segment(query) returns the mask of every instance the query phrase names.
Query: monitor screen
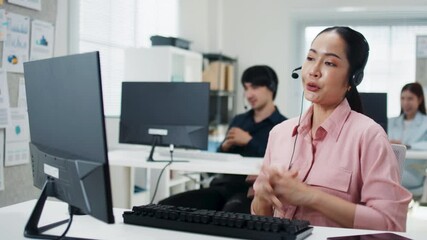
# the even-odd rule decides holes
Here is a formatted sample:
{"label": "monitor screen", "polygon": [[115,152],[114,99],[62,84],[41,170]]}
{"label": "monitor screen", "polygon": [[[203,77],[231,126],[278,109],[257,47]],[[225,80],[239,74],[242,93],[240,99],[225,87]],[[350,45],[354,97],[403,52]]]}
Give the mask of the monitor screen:
{"label": "monitor screen", "polygon": [[364,113],[367,116],[371,118],[376,122],[381,125],[386,132],[387,132],[387,120],[388,122],[387,113],[387,93],[360,93],[360,96]]}
{"label": "monitor screen", "polygon": [[209,83],[195,82],[123,82],[122,87],[122,93],[120,122],[119,143],[126,143],[153,145],[153,141],[157,138],[156,145],[166,146],[172,144],[177,147],[207,150],[208,143],[209,119]]}
{"label": "monitor screen", "polygon": [[[57,198],[86,214],[108,223],[114,222],[106,141],[103,108],[99,52],[88,53],[28,62],[24,63],[24,73],[25,77],[30,133],[30,146],[34,185],[42,190],[41,199],[50,196]],[[30,236],[37,233],[28,233]]]}

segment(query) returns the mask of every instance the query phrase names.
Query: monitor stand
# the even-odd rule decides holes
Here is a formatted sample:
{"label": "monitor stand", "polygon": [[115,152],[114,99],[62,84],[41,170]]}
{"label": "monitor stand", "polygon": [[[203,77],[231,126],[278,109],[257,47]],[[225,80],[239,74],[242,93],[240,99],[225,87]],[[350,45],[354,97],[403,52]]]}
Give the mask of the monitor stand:
{"label": "monitor stand", "polygon": [[153,139],[151,147],[150,153],[147,159],[147,162],[190,162],[186,160],[157,160],[153,159],[153,156],[156,145],[161,142],[161,135],[153,135]]}
{"label": "monitor stand", "polygon": [[[85,238],[68,237],[64,236],[57,236],[53,235],[41,234],[46,231],[61,225],[69,222],[69,219],[67,219],[40,227],[38,227],[39,221],[46,201],[48,196],[55,196],[50,192],[53,191],[53,181],[48,178],[44,185],[40,196],[35,206],[25,227],[24,232],[24,236],[29,238],[46,239],[68,239],[85,240],[89,240]],[[76,208],[72,206],[69,206],[69,208]]]}

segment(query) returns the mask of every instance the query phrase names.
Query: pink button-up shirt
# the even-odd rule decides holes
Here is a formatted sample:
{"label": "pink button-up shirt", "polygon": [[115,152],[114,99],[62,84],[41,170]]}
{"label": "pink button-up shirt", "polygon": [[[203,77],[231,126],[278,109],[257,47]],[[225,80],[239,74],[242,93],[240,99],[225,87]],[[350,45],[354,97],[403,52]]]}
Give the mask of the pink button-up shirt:
{"label": "pink button-up shirt", "polygon": [[[400,231],[405,231],[408,204],[412,196],[400,183],[400,174],[397,160],[389,142],[386,134],[381,127],[368,117],[351,110],[346,98],[320,126],[313,137],[311,137],[311,122],[313,111],[313,106],[303,115],[298,127],[298,117],[283,122],[271,130],[269,138],[263,165],[276,165],[282,168],[289,169],[295,138],[298,134],[291,168],[299,171],[298,177],[308,185],[353,203],[357,204],[354,221],[354,228]],[[306,207],[301,207],[290,205],[284,205],[282,210],[275,209],[274,216],[309,220],[312,225],[338,227],[339,225],[318,212]]]}

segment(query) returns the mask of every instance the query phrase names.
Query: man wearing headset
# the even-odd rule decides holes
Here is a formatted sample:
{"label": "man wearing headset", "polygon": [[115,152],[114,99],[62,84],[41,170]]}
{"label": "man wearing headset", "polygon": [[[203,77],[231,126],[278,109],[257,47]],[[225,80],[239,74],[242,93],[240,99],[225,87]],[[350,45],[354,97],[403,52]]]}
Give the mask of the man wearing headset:
{"label": "man wearing headset", "polygon": [[[287,119],[278,111],[274,103],[278,85],[278,79],[274,70],[268,66],[264,65],[256,65],[245,70],[242,76],[241,81],[245,91],[245,97],[247,101],[251,106],[251,110],[239,115],[235,116],[231,122],[225,138],[218,150],[220,152],[235,153],[248,157],[263,157],[266,149],[269,132],[275,125]],[[208,188],[200,189],[182,193],[170,197],[159,202],[161,204],[193,207],[203,209],[221,210],[225,211],[250,213],[250,208],[251,198],[248,198],[247,193],[250,185],[246,182],[246,176],[242,175],[227,175],[216,175]]]}

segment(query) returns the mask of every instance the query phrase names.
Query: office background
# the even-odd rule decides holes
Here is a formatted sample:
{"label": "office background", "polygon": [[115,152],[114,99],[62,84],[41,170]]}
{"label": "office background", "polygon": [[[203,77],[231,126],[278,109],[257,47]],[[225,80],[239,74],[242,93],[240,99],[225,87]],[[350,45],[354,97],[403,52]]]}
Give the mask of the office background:
{"label": "office background", "polygon": [[[135,18],[120,19],[130,24],[122,24],[120,31],[113,28],[107,30],[103,29],[99,35],[91,34],[89,24],[84,25],[83,22],[112,24],[114,19],[104,19],[90,22],[90,17],[81,9],[96,5],[94,1],[81,1],[80,11],[78,1],[70,1],[70,6],[64,1],[58,1],[59,11],[58,25],[62,20],[64,28],[57,29],[64,32],[57,41],[65,44],[57,49],[58,54],[73,53],[90,49],[90,44],[96,44],[97,38],[105,42],[110,40],[103,38],[104,31],[112,36],[119,32],[121,37],[111,40],[110,45],[115,48],[105,55],[113,55],[115,51],[127,44],[138,47],[150,45],[147,29],[154,25],[150,30],[152,34],[177,36],[191,41],[190,49],[197,52],[220,52],[238,59],[238,79],[243,70],[253,64],[268,64],[277,71],[280,80],[278,97],[276,102],[280,109],[286,116],[293,117],[299,114],[300,98],[302,91],[300,82],[290,78],[291,70],[300,65],[305,57],[305,48],[313,38],[305,27],[312,27],[312,33],[315,26],[347,25],[359,27],[378,27],[359,29],[375,36],[374,40],[368,36],[372,46],[371,64],[376,57],[378,64],[373,68],[368,62],[365,82],[358,89],[364,91],[378,91],[380,85],[391,75],[400,79],[388,98],[397,106],[399,97],[395,90],[407,83],[415,80],[414,50],[411,50],[411,59],[403,58],[410,65],[406,65],[396,62],[385,62],[377,56],[388,58],[401,53],[404,58],[408,54],[407,48],[402,52],[399,43],[378,46],[376,42],[382,44],[383,39],[403,37],[412,38],[410,34],[392,30],[396,26],[416,26],[422,28],[427,26],[426,12],[427,6],[425,1],[401,1],[395,0],[387,1],[387,7],[380,1],[292,1],[270,0],[261,2],[253,0],[246,1],[242,0],[230,1],[217,0],[213,1],[201,0],[169,0],[157,1],[147,0],[143,1],[127,1],[120,11],[127,11],[127,8],[143,9],[132,13]],[[115,1],[103,1],[103,11],[119,15]],[[243,89],[238,85],[237,92],[241,97],[237,99],[237,112],[243,111]],[[143,8],[152,8],[151,14],[158,14],[150,20],[140,16],[145,14]],[[118,115],[119,106],[107,107],[106,115]],[[116,60],[110,62],[109,69],[119,65]],[[378,72],[384,73],[382,82],[378,82]],[[399,114],[397,110],[390,110],[389,115]],[[384,35],[381,40],[376,41],[380,32]],[[367,83],[375,81],[377,85],[372,87]],[[136,22],[149,22],[149,24],[132,24]],[[388,32],[376,30],[382,28],[388,28]],[[396,48],[398,53],[391,52],[390,48]],[[135,32],[134,36],[123,37]],[[413,39],[410,44],[415,45],[415,39]],[[118,76],[116,71],[114,76],[116,81]],[[427,34],[425,29],[420,33]],[[98,14],[95,10],[92,14]]]}
{"label": "office background", "polygon": [[[4,190],[0,192],[0,207],[1,207],[31,199],[38,198],[40,191],[33,186],[32,171],[32,167],[28,160],[28,163],[9,167],[4,167]],[[55,24],[57,17],[57,0],[43,0],[41,3],[42,10],[38,11],[20,6],[16,5],[10,4],[5,1],[1,7],[7,11],[23,15],[28,16],[33,20],[35,19]],[[10,99],[10,103],[11,107],[16,107],[18,99],[19,78],[24,76],[22,73],[14,73],[8,72],[7,77]]]}
{"label": "office background", "polygon": [[[321,1],[312,0],[298,1],[267,0],[263,1],[249,0],[235,0],[231,1],[219,0],[163,0],[156,4],[157,10],[166,9],[161,7],[172,5],[177,8],[173,17],[176,21],[169,22],[166,26],[158,25],[156,33],[168,33],[192,41],[190,50],[200,52],[220,52],[238,58],[238,79],[244,69],[255,64],[267,64],[275,69],[280,80],[278,95],[276,101],[279,108],[286,116],[293,117],[299,114],[301,94],[301,84],[290,77],[292,69],[300,65],[304,59],[305,31],[305,26],[354,25],[373,25],[390,24],[403,25],[408,24],[427,25],[427,0],[411,0],[407,1],[389,0],[384,7],[384,1],[361,0],[357,1],[341,1],[337,0]],[[55,45],[54,52],[55,56],[60,56],[80,52],[79,45],[81,41],[80,30],[85,23],[80,21],[78,17],[79,9],[78,1],[61,0],[53,1],[42,0],[43,7],[41,12],[29,11],[35,14],[43,14],[57,4],[57,16],[54,15],[54,9],[48,13],[55,25]],[[29,164],[16,167],[17,172],[13,172],[12,168],[5,168],[6,181],[15,184],[5,186],[6,190],[0,193],[0,206],[35,198],[36,194],[16,195],[11,200],[5,197],[10,189],[28,193],[32,183]],[[237,95],[242,96],[237,98],[237,112],[243,111],[243,89],[237,84]],[[103,8],[111,3],[109,7],[118,9],[119,4],[129,6],[120,1],[99,1]],[[107,125],[107,131],[116,133],[115,124]],[[106,114],[113,117],[118,117],[118,111],[113,109]],[[127,1],[133,4],[140,2],[154,2],[147,0],[145,1]],[[415,81],[414,77],[408,76],[407,82]],[[141,40],[140,47],[147,43],[147,39]],[[168,9],[166,13],[175,12]],[[128,24],[121,23],[124,28]],[[399,67],[392,70],[398,72]],[[415,74],[415,67],[411,71]],[[98,1],[92,0],[95,5]],[[9,5],[6,1],[4,7]],[[170,29],[173,24],[174,28]]]}

